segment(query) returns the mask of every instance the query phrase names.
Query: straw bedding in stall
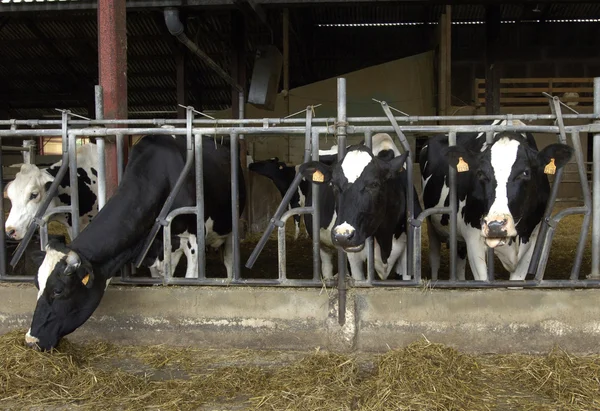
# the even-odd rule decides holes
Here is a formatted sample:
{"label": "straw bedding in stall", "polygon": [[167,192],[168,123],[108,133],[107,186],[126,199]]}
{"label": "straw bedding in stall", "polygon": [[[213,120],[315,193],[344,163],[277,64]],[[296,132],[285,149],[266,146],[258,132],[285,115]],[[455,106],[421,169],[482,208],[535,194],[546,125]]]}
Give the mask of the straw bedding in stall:
{"label": "straw bedding in stall", "polygon": [[75,344],[66,339],[53,353],[40,353],[23,346],[23,329],[0,336],[0,409],[45,409],[65,406],[70,409],[149,409],[172,410],[212,409],[277,410],[532,410],[588,410],[600,408],[600,356],[573,356],[557,348],[545,356],[519,355],[469,355],[439,344],[433,344],[424,339],[402,349],[392,350],[384,354],[339,354],[317,351],[312,353],[240,350],[215,350],[158,346],[145,347],[119,346],[98,342]]}

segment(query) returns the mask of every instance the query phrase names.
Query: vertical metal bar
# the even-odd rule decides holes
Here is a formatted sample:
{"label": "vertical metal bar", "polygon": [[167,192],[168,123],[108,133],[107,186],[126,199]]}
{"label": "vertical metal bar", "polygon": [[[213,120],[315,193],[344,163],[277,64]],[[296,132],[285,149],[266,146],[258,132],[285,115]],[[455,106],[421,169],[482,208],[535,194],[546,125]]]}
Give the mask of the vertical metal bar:
{"label": "vertical metal bar", "polygon": [[421,240],[422,236],[422,226],[419,220],[419,225],[415,226],[413,231],[414,245],[413,253],[414,253],[412,272],[414,277],[413,278],[414,282],[420,283],[421,281],[422,257],[421,252],[422,248],[422,244]]}
{"label": "vertical metal bar", "polygon": [[[98,174],[97,178],[98,200],[98,210],[102,209],[106,203],[106,171],[105,148],[105,137],[97,137],[96,140],[98,159]],[[103,119],[103,97],[102,86],[96,84],[95,89],[95,117],[98,121]]]}
{"label": "vertical metal bar", "polygon": [[[305,144],[305,150],[303,162],[307,162],[311,159],[311,155],[312,121],[312,111],[311,106],[307,106],[306,111],[306,121]],[[317,162],[318,160],[318,149],[317,151]]]}
{"label": "vertical metal bar", "polygon": [[[551,227],[549,223],[553,207],[558,194],[558,191],[564,170],[564,168],[560,168],[556,172],[554,180],[552,185],[550,194],[543,219],[540,223],[541,225],[538,234],[531,263],[530,266],[533,265],[536,280],[542,281],[546,263],[549,256],[550,248],[550,244],[546,244],[552,237],[552,233],[555,227]],[[539,252],[535,255],[537,250]]]}
{"label": "vertical metal bar", "polygon": [[[456,262],[457,258],[457,202],[456,171],[453,167],[449,167],[449,186],[450,218],[450,233],[449,246],[450,268],[450,281],[456,281],[456,272],[457,266]],[[456,146],[456,132],[449,132],[449,146]]]}
{"label": "vertical metal bar", "polygon": [[[340,161],[344,158],[346,151],[346,78],[337,78],[337,127],[336,131],[338,147],[338,160]],[[343,326],[346,320],[346,256],[344,251],[338,249],[338,305],[339,309],[338,316],[338,323]],[[338,207],[338,215],[341,213]]]}
{"label": "vertical metal bar", "polygon": [[[486,246],[487,256],[487,267],[488,281],[491,282],[495,280],[494,260],[495,258],[494,249]],[[493,142],[494,136],[494,132],[488,131],[486,134],[486,142],[489,147]]]}
{"label": "vertical metal bar", "polygon": [[170,222],[163,226],[163,248],[164,252],[163,267],[163,284],[168,284],[172,278],[171,274],[172,258],[172,234],[171,230],[172,226],[172,222]]}
{"label": "vertical metal bar", "polygon": [[[369,237],[366,241],[367,261],[367,279],[370,284],[374,279],[374,241],[373,237]],[[365,138],[365,145],[372,149],[372,132],[367,130],[364,134]]]}
{"label": "vertical metal bar", "polygon": [[76,142],[77,136],[73,133],[68,133],[69,157],[69,171],[71,190],[70,194],[71,200],[72,230],[73,236],[72,240],[78,236],[80,228],[79,225],[79,199],[77,165],[77,158],[76,153],[77,147]]}
{"label": "vertical metal bar", "polygon": [[233,278],[237,281],[240,277],[240,255],[239,232],[239,203],[238,198],[239,176],[239,171],[238,164],[239,160],[238,149],[238,137],[237,133],[232,133],[230,136],[231,170],[231,202],[233,242]]}
{"label": "vertical metal bar", "polygon": [[27,149],[26,151],[22,151],[23,161],[26,164],[35,164],[35,151],[34,151],[36,144],[35,140],[25,140],[22,142],[22,146]]}
{"label": "vertical metal bar", "polygon": [[278,277],[281,282],[287,278],[286,272],[286,240],[285,225],[278,227]]}
{"label": "vertical metal bar", "polygon": [[116,135],[117,155],[117,181],[119,185],[121,183],[124,167],[124,149],[125,139],[123,134],[120,133]]}
{"label": "vertical metal bar", "polygon": [[197,240],[197,247],[198,279],[206,279],[205,250],[205,235],[204,216],[205,212],[204,205],[204,192],[203,169],[203,142],[202,135],[195,135],[195,172],[196,194],[196,220],[197,230],[196,234]]}
{"label": "vertical metal bar", "polygon": [[415,218],[414,213],[414,194],[415,194],[413,186],[413,165],[412,156],[408,155],[406,159],[406,167],[407,189],[406,199],[407,203],[406,207],[407,217],[406,232],[407,230],[407,243],[406,247],[407,259],[407,274],[413,277],[412,269],[414,254],[414,227],[411,222]]}
{"label": "vertical metal bar", "polygon": [[[313,278],[316,282],[320,280],[321,265],[320,256],[320,202],[319,193],[321,188],[316,184],[311,184],[312,196],[312,207],[313,211],[312,216],[312,230],[313,234],[312,238],[313,254]],[[319,133],[313,130],[312,135],[312,142],[311,146],[312,154],[312,161],[319,161]]]}
{"label": "vertical metal bar", "polygon": [[580,271],[583,255],[585,249],[588,231],[592,212],[591,207],[591,197],[581,144],[579,131],[574,131],[571,135],[572,142],[575,153],[576,162],[578,170],[584,206],[586,209],[584,216],[578,244],[576,251],[574,264],[572,268],[570,279],[575,280],[579,278]]}
{"label": "vertical metal bar", "polygon": [[[596,279],[600,278],[600,134],[594,134],[593,139],[593,188],[592,193],[593,197],[592,218],[592,259],[591,274],[588,278]],[[594,114],[600,115],[600,76],[594,79]],[[595,123],[599,123],[600,121],[596,120]]]}
{"label": "vertical metal bar", "polygon": [[[547,241],[551,241],[554,229],[550,225],[550,219],[555,201],[557,196],[559,187],[563,172],[563,169],[560,169],[556,172],[550,197],[545,209],[538,233],[532,256],[528,270],[528,274],[535,274],[536,280],[542,280],[545,267],[550,252],[549,248],[551,244],[546,244]],[[559,142],[565,144],[567,143],[559,98],[555,97],[549,101],[551,113],[556,116],[556,123],[559,127]]]}
{"label": "vertical metal bar", "polygon": [[[6,260],[6,241],[5,218],[4,201],[3,197],[0,201],[0,220],[2,228],[2,233],[0,233],[0,278],[7,275],[6,267],[7,269]],[[0,137],[0,192],[4,193],[3,174],[3,166],[2,159],[3,155],[2,148],[2,140]]]}
{"label": "vertical metal bar", "polygon": [[45,225],[40,226],[40,247],[42,250],[46,250],[45,249],[48,244],[48,224],[43,224]]}

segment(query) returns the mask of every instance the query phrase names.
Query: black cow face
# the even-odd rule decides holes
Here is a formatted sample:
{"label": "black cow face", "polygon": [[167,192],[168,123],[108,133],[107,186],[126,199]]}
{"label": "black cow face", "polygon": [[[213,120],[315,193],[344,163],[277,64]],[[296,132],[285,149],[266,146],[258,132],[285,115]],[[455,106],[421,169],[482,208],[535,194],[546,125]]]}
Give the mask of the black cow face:
{"label": "black cow face", "polygon": [[336,207],[339,211],[331,235],[333,244],[347,252],[357,252],[363,249],[366,238],[373,235],[383,222],[388,191],[395,189],[387,184],[389,180],[397,176],[402,169],[408,153],[387,161],[373,156],[371,150],[363,145],[351,146],[342,161],[329,166],[319,162],[311,162],[301,165],[300,171],[306,179],[318,184],[329,184],[333,186],[336,199]]}
{"label": "black cow face", "polygon": [[35,279],[35,283],[38,290],[38,298],[30,329],[26,335],[26,344],[31,347],[45,350],[49,350],[55,347],[62,337],[72,332],[84,323],[91,315],[98,305],[104,293],[104,285],[94,282],[94,275],[89,263],[81,260],[77,253],[64,247],[54,245],[46,247],[46,254]]}
{"label": "black cow face", "polygon": [[473,195],[484,204],[484,213],[481,217],[481,234],[485,239],[487,245],[492,248],[503,244],[510,238],[520,233],[519,226],[526,226],[528,221],[522,221],[522,216],[543,211],[548,198],[549,188],[547,174],[552,174],[570,160],[573,151],[571,147],[563,144],[553,144],[538,152],[530,146],[522,135],[512,132],[503,132],[496,136],[493,144],[478,154],[460,146],[449,147],[447,154],[451,166],[462,172],[469,173],[474,191]]}

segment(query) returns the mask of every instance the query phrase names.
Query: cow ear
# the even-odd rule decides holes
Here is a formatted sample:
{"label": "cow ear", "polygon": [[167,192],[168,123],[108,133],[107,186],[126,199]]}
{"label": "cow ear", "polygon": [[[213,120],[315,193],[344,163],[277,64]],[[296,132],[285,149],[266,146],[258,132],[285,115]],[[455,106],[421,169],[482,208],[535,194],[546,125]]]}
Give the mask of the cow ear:
{"label": "cow ear", "polygon": [[465,148],[460,146],[450,146],[445,150],[445,155],[448,160],[449,165],[453,168],[457,170],[457,172],[466,172],[475,167],[475,155]]}
{"label": "cow ear", "polygon": [[314,183],[319,184],[325,184],[330,182],[332,173],[331,167],[317,161],[313,161],[300,165],[299,169],[299,173],[301,173],[305,179]]}
{"label": "cow ear", "polygon": [[572,156],[574,150],[569,146],[565,144],[555,143],[546,147],[539,152],[537,156],[540,166],[543,167],[546,174],[554,174],[557,168],[559,169],[569,162]]}
{"label": "cow ear", "polygon": [[392,178],[397,175],[397,173],[404,171],[404,166],[407,158],[410,152],[406,152],[401,155],[393,158],[386,163],[388,168],[388,173],[386,178]]}
{"label": "cow ear", "polygon": [[78,270],[78,274],[81,282],[86,288],[92,288],[94,283],[94,279],[95,277],[93,271],[93,270],[90,264],[86,262],[85,261],[82,265],[80,270]]}

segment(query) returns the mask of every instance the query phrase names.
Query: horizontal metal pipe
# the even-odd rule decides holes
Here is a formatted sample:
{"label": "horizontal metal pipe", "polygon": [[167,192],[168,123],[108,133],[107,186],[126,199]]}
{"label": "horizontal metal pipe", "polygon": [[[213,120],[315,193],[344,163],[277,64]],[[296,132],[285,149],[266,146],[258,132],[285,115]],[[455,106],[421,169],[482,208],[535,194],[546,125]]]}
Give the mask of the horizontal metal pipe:
{"label": "horizontal metal pipe", "polygon": [[[493,282],[469,280],[461,281],[439,281],[428,283],[426,287],[431,289],[442,288],[600,288],[600,280],[543,280],[539,282],[533,280],[525,281],[516,281],[502,280]],[[413,281],[387,280],[375,280],[370,284],[366,282],[355,282],[354,287],[361,287],[380,286],[389,287],[424,287],[424,284]]]}
{"label": "horizontal metal pipe", "polygon": [[450,207],[433,207],[435,208],[430,208],[423,211],[413,220],[415,220],[420,221],[418,222],[423,223],[426,218],[432,215],[437,214],[447,214],[451,212],[452,211]]}
{"label": "horizontal metal pipe", "polygon": [[[406,123],[448,121],[481,121],[508,120],[510,115],[459,115],[457,116],[402,116],[394,117],[395,121]],[[159,126],[168,124],[170,125],[185,124],[185,119],[119,119],[89,120],[75,119],[68,122],[68,126],[124,124],[128,125],[143,124]],[[303,118],[259,118],[255,119],[194,119],[193,125],[206,124],[279,124],[303,124],[307,121]],[[26,120],[11,119],[7,120],[0,120],[0,126],[20,125],[24,126],[61,126],[61,120],[44,120],[32,119]],[[512,114],[510,119],[526,121],[549,120],[556,120],[556,116],[551,114]],[[377,122],[386,123],[390,121],[387,117],[348,117],[347,122],[352,123],[366,123]],[[600,114],[562,114],[563,119],[600,119]],[[333,116],[326,118],[314,118],[311,123],[332,123],[336,120]]]}
{"label": "horizontal metal pipe", "polygon": [[[556,134],[561,130],[555,126],[507,126],[473,125],[434,126],[430,125],[419,126],[415,125],[402,126],[403,132],[414,133],[424,133],[473,132],[499,132],[504,131]],[[79,137],[94,137],[121,134],[126,135],[141,135],[145,134],[162,135],[186,135],[186,128],[172,128],[168,129],[158,128],[82,128],[69,131]],[[213,127],[211,128],[193,128],[193,134],[216,135],[229,135],[233,133],[247,134],[274,135],[289,134],[305,134],[305,127]],[[62,136],[61,130],[56,129],[24,129],[20,130],[0,130],[0,137]],[[347,126],[347,134],[363,134],[368,131],[375,132],[386,132],[390,133],[395,131],[392,126],[380,126],[370,125],[368,126]],[[587,125],[576,125],[564,127],[567,133],[577,132],[600,133],[600,124],[589,124]],[[334,126],[325,127],[321,126],[314,126],[313,131],[323,134],[328,133],[332,134],[335,130]]]}
{"label": "horizontal metal pipe", "polygon": [[[230,281],[225,278],[209,278],[201,280],[197,279],[188,279],[178,277],[169,279],[168,285],[199,286],[228,286],[235,285],[258,286],[304,287],[323,287],[322,281],[307,280],[287,279],[283,281],[276,279],[242,279]],[[162,278],[149,278],[145,277],[139,278],[129,278],[121,279],[115,276],[110,284],[117,285],[146,285],[163,284]],[[8,278],[17,278],[17,276],[8,276]],[[33,281],[33,277],[28,280]],[[24,277],[19,275],[19,278]]]}

